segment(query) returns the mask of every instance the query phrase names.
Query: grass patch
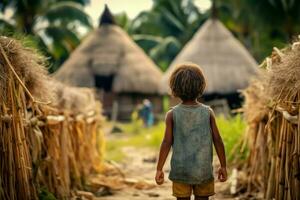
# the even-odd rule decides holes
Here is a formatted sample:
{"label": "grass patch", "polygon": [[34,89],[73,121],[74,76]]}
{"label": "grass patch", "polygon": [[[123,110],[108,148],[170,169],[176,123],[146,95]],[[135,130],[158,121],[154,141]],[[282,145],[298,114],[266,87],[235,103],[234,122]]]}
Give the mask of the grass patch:
{"label": "grass patch", "polygon": [[[164,129],[165,127],[164,122],[159,122],[159,123],[152,127],[148,128],[143,127],[142,125],[137,125],[140,127],[136,127],[136,124],[123,124],[119,126],[125,131],[124,132],[125,136],[123,139],[119,139],[116,141],[111,141],[116,144],[114,145],[125,146],[146,147],[151,147],[155,148],[159,147],[161,142],[164,135]],[[131,130],[135,130],[132,133]]]}
{"label": "grass patch", "polygon": [[[110,140],[106,142],[106,159],[117,161],[121,161],[126,155],[122,152],[121,147],[131,146],[138,147],[138,148],[147,147],[158,149],[160,145],[163,138],[164,134],[165,125],[163,121],[159,122],[155,126],[148,128],[143,127],[142,122],[138,120],[134,120],[130,123],[117,125],[122,129],[124,133],[115,139]],[[243,134],[245,130],[246,125],[243,119],[239,114],[235,116],[228,119],[222,116],[218,116],[216,120],[219,129],[224,142],[227,154],[228,155],[234,147],[239,141]],[[233,158],[227,158],[230,160]]]}
{"label": "grass patch", "polygon": [[242,137],[245,131],[246,125],[246,124],[244,120],[241,115],[237,115],[233,117],[229,118],[225,118],[225,117],[221,115],[216,118],[217,125],[218,127],[224,143],[227,155],[227,159],[230,161],[234,158],[232,157],[234,156],[229,154],[233,151],[232,150],[238,143]]}

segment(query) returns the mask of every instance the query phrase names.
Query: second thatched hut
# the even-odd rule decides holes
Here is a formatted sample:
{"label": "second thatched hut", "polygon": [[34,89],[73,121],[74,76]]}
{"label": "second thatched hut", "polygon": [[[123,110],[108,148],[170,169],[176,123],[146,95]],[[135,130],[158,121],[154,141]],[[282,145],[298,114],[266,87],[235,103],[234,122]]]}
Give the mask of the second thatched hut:
{"label": "second thatched hut", "polygon": [[[162,85],[162,92],[167,93],[168,91],[168,81],[171,74],[175,69],[178,64],[189,62],[197,64],[203,69],[207,82],[207,87],[204,94],[204,100],[209,101],[222,98],[224,103],[228,102],[231,107],[238,106],[239,102],[238,97],[239,95],[237,91],[246,87],[251,77],[256,74],[258,64],[246,49],[230,32],[216,17],[212,17],[205,22],[183,49],[171,64],[163,78]],[[174,98],[173,103],[177,101]]]}
{"label": "second thatched hut", "polygon": [[106,7],[100,21],[99,27],[93,31],[71,55],[69,59],[62,66],[55,75],[57,79],[65,83],[75,86],[93,87],[97,88],[99,98],[102,100],[105,113],[109,116],[113,115],[117,115],[118,119],[129,119],[134,108],[145,99],[149,99],[153,103],[154,111],[158,112],[162,111],[162,99],[159,93],[159,81],[162,77],[162,72],[146,54],[132,40],[120,27],[115,24],[113,17],[107,7]]}

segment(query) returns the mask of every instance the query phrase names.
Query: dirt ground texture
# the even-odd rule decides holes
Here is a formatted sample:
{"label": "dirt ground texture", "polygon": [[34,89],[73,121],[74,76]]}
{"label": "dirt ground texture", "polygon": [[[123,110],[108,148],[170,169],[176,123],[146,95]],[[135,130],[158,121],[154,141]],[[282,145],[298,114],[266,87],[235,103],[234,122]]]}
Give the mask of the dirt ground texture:
{"label": "dirt ground texture", "polygon": [[[122,162],[117,164],[119,169],[121,170],[124,175],[126,179],[135,181],[144,182],[146,183],[147,187],[139,188],[129,186],[119,190],[114,190],[109,195],[95,198],[98,200],[145,200],[149,199],[166,200],[171,200],[175,199],[172,195],[172,184],[170,180],[168,180],[168,173],[170,168],[168,159],[164,168],[165,174],[165,182],[163,185],[159,186],[156,185],[154,179],[156,171],[156,159],[158,152],[152,149],[146,148],[127,147],[123,147],[122,150],[127,156]],[[238,199],[225,194],[229,187],[229,183],[221,183],[216,180],[215,187],[216,194],[209,199],[216,200],[221,200]],[[217,166],[214,168],[217,169]]]}

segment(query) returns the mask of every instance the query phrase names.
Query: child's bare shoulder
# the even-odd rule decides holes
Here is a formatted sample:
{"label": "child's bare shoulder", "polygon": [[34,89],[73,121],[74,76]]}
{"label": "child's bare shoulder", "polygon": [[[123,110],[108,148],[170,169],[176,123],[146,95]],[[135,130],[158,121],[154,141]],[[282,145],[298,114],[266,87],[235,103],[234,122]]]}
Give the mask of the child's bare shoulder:
{"label": "child's bare shoulder", "polygon": [[170,118],[171,120],[173,117],[173,108],[171,108],[168,112],[167,110],[166,117],[165,115],[166,120]]}

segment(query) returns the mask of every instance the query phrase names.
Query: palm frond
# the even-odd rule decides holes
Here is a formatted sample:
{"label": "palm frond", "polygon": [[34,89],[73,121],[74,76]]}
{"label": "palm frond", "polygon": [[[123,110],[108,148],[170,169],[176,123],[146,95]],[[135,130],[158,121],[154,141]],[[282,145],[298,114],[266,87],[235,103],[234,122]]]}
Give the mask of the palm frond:
{"label": "palm frond", "polygon": [[121,27],[128,32],[129,32],[130,24],[131,26],[131,21],[128,16],[125,12],[121,12],[123,13],[116,14],[115,13],[114,18],[117,24]]}
{"label": "palm frond", "polygon": [[150,35],[146,34],[135,34],[133,35],[132,36],[133,40],[143,49],[144,49],[144,51],[148,53],[150,50],[159,44],[163,42],[164,38],[163,38],[159,36]]}
{"label": "palm frond", "polygon": [[149,54],[152,59],[157,60],[163,55],[164,55],[164,52],[168,52],[171,54],[177,54],[181,48],[181,44],[180,43],[175,37],[170,36],[166,38],[162,41],[163,42],[158,43],[155,47],[150,50]]}
{"label": "palm frond", "polygon": [[90,18],[84,11],[83,6],[78,3],[69,1],[62,1],[57,3],[56,3],[47,10],[43,17],[51,23],[58,21],[71,22],[77,21],[78,22],[82,25],[86,26],[87,27],[92,27],[91,19]]}
{"label": "palm frond", "polygon": [[167,8],[162,7],[161,9],[160,7],[160,10],[162,14],[168,22],[179,30],[182,31],[184,31],[185,27],[184,26],[178,18],[171,13]]}
{"label": "palm frond", "polygon": [[0,11],[2,11],[3,12],[9,4],[11,2],[8,0],[4,0],[0,1]]}
{"label": "palm frond", "polygon": [[0,32],[1,34],[6,33],[14,32],[15,30],[15,29],[14,25],[7,21],[3,19],[0,19]]}
{"label": "palm frond", "polygon": [[66,28],[58,26],[48,26],[42,31],[47,38],[48,36],[48,41],[49,39],[53,41],[53,43],[58,43],[62,44],[65,48],[66,49],[70,52],[76,48],[79,45],[80,41],[80,40],[76,34],[70,30],[69,30]]}
{"label": "palm frond", "polygon": [[159,36],[150,35],[142,34],[134,34],[136,35],[132,35],[132,38],[136,41],[144,40],[153,42],[154,43],[159,43],[163,41],[163,38]]}
{"label": "palm frond", "polygon": [[63,0],[65,1],[69,1],[78,3],[82,5],[82,6],[86,5],[90,3],[90,0]]}

